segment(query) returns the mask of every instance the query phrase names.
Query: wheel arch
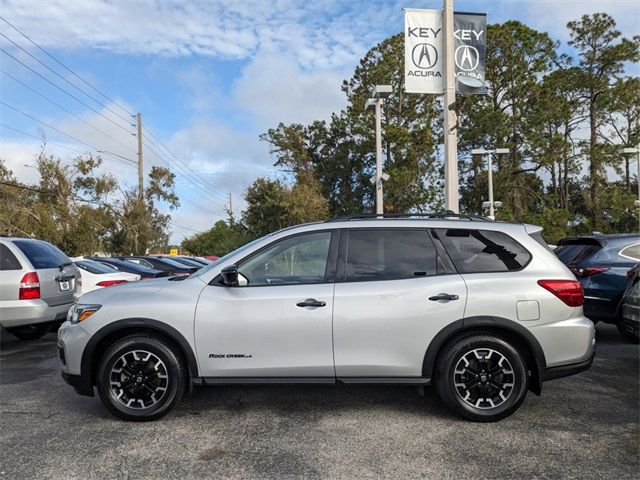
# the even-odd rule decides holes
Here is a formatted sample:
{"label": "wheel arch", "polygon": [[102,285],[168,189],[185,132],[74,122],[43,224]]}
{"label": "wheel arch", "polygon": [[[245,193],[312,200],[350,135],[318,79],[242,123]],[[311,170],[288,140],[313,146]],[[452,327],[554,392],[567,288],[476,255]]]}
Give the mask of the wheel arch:
{"label": "wheel arch", "polygon": [[545,355],[538,341],[530,331],[521,325],[514,321],[499,317],[487,316],[476,316],[458,320],[450,324],[439,331],[430,343],[426,351],[423,361],[423,377],[432,379],[437,358],[444,346],[462,335],[475,331],[494,332],[504,335],[524,351],[526,363],[531,373],[530,378],[530,388],[534,393],[540,395],[542,388],[542,374],[546,365]]}
{"label": "wheel arch", "polygon": [[153,333],[168,340],[178,348],[187,367],[191,379],[198,377],[198,368],[195,354],[191,346],[184,336],[175,328],[157,320],[146,318],[127,318],[110,323],[94,333],[84,349],[81,361],[81,376],[89,381],[91,385],[95,385],[98,361],[109,346],[119,339],[131,334],[140,333]]}

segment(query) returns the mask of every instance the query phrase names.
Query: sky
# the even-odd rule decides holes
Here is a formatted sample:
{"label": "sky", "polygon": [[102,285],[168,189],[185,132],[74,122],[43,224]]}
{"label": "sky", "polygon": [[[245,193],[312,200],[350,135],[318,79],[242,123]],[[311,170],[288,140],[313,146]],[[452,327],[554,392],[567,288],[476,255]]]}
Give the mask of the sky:
{"label": "sky", "polygon": [[[403,8],[441,8],[442,1],[288,0],[215,1],[89,0],[59,1],[0,0],[0,15],[61,62],[64,67],[0,19],[0,155],[21,182],[36,182],[35,158],[41,151],[43,134],[47,140],[46,152],[66,159],[85,151],[103,151],[103,170],[116,176],[123,185],[133,186],[137,183],[135,126],[130,114],[142,113],[145,171],[154,165],[171,166],[177,176],[176,190],[182,205],[172,213],[171,240],[173,244],[225,217],[230,193],[235,214],[244,207],[243,192],[258,176],[278,177],[268,146],[258,136],[281,122],[288,123],[325,119],[346,106],[341,81],[350,78],[361,57],[379,42],[403,30]],[[568,40],[567,22],[588,13],[605,12],[613,16],[624,36],[640,34],[640,8],[637,0],[458,0],[453,3],[457,11],[487,12],[489,24],[516,19],[564,43]]]}

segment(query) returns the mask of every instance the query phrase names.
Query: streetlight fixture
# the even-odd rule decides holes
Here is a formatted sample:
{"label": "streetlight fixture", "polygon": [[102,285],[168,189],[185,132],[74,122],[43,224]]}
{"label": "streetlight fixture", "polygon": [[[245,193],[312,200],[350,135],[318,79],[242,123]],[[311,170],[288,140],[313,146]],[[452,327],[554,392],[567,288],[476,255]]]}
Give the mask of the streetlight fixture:
{"label": "streetlight fixture", "polygon": [[638,199],[634,201],[634,205],[639,208],[639,212],[638,217],[639,223],[638,227],[640,232],[640,146],[634,148],[632,147],[623,148],[618,151],[619,154],[624,155],[631,155],[636,154],[637,170],[638,196]]}
{"label": "streetlight fixture", "polygon": [[365,111],[375,108],[376,152],[376,175],[372,179],[372,183],[375,183],[376,189],[376,215],[383,215],[383,180],[386,180],[390,177],[382,171],[382,151],[381,128],[381,106],[385,98],[392,94],[392,85],[376,85],[372,91],[372,98],[368,99],[365,105]]}
{"label": "streetlight fixture", "polygon": [[502,206],[502,202],[494,202],[493,187],[492,158],[492,154],[509,154],[509,148],[501,148],[491,149],[480,148],[471,150],[472,155],[488,155],[488,190],[489,202],[483,202],[483,208],[489,207],[489,218],[495,220],[495,208],[499,208]]}

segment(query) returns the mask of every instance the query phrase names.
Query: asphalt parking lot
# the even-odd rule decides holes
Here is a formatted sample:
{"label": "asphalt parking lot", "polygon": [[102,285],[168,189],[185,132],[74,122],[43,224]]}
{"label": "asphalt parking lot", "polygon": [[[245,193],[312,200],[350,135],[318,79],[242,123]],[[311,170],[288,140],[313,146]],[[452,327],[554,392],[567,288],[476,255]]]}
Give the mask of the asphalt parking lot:
{"label": "asphalt parking lot", "polygon": [[530,393],[517,414],[494,425],[461,421],[447,412],[430,388],[421,398],[412,387],[330,386],[268,386],[199,388],[163,420],[139,424],[120,421],[109,415],[98,399],[78,396],[61,379],[57,365],[54,333],[34,342],[19,342],[3,331],[0,356],[0,478],[269,478],[613,478],[617,479],[638,478],[640,470],[639,391],[639,347],[624,342],[613,327],[599,324],[597,355],[593,368],[579,375],[546,383],[541,398]]}

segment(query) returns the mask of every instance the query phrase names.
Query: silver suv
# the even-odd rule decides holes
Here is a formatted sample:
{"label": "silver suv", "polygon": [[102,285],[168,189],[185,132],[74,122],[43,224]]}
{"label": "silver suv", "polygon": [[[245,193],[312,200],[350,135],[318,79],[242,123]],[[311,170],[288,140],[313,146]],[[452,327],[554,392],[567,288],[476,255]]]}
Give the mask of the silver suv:
{"label": "silver suv", "polygon": [[53,245],[44,241],[24,238],[0,237],[0,324],[17,337],[24,340],[29,340],[39,338],[51,330],[52,323],[63,321],[75,299],[74,295],[80,278],[80,273],[65,254]]}
{"label": "silver suv", "polygon": [[434,385],[445,404],[466,418],[478,421],[494,421],[512,414],[523,401],[528,390],[540,395],[543,381],[580,372],[592,364],[595,343],[593,323],[582,315],[583,294],[581,285],[542,241],[540,227],[480,220],[476,217],[456,218],[352,218],[287,228],[252,242],[191,275],[118,286],[86,294],[70,311],[68,319],[59,330],[59,356],[64,379],[79,393],[92,396],[95,389],[106,407],[114,414],[127,420],[151,420],[166,414],[193,385],[292,383]]}

